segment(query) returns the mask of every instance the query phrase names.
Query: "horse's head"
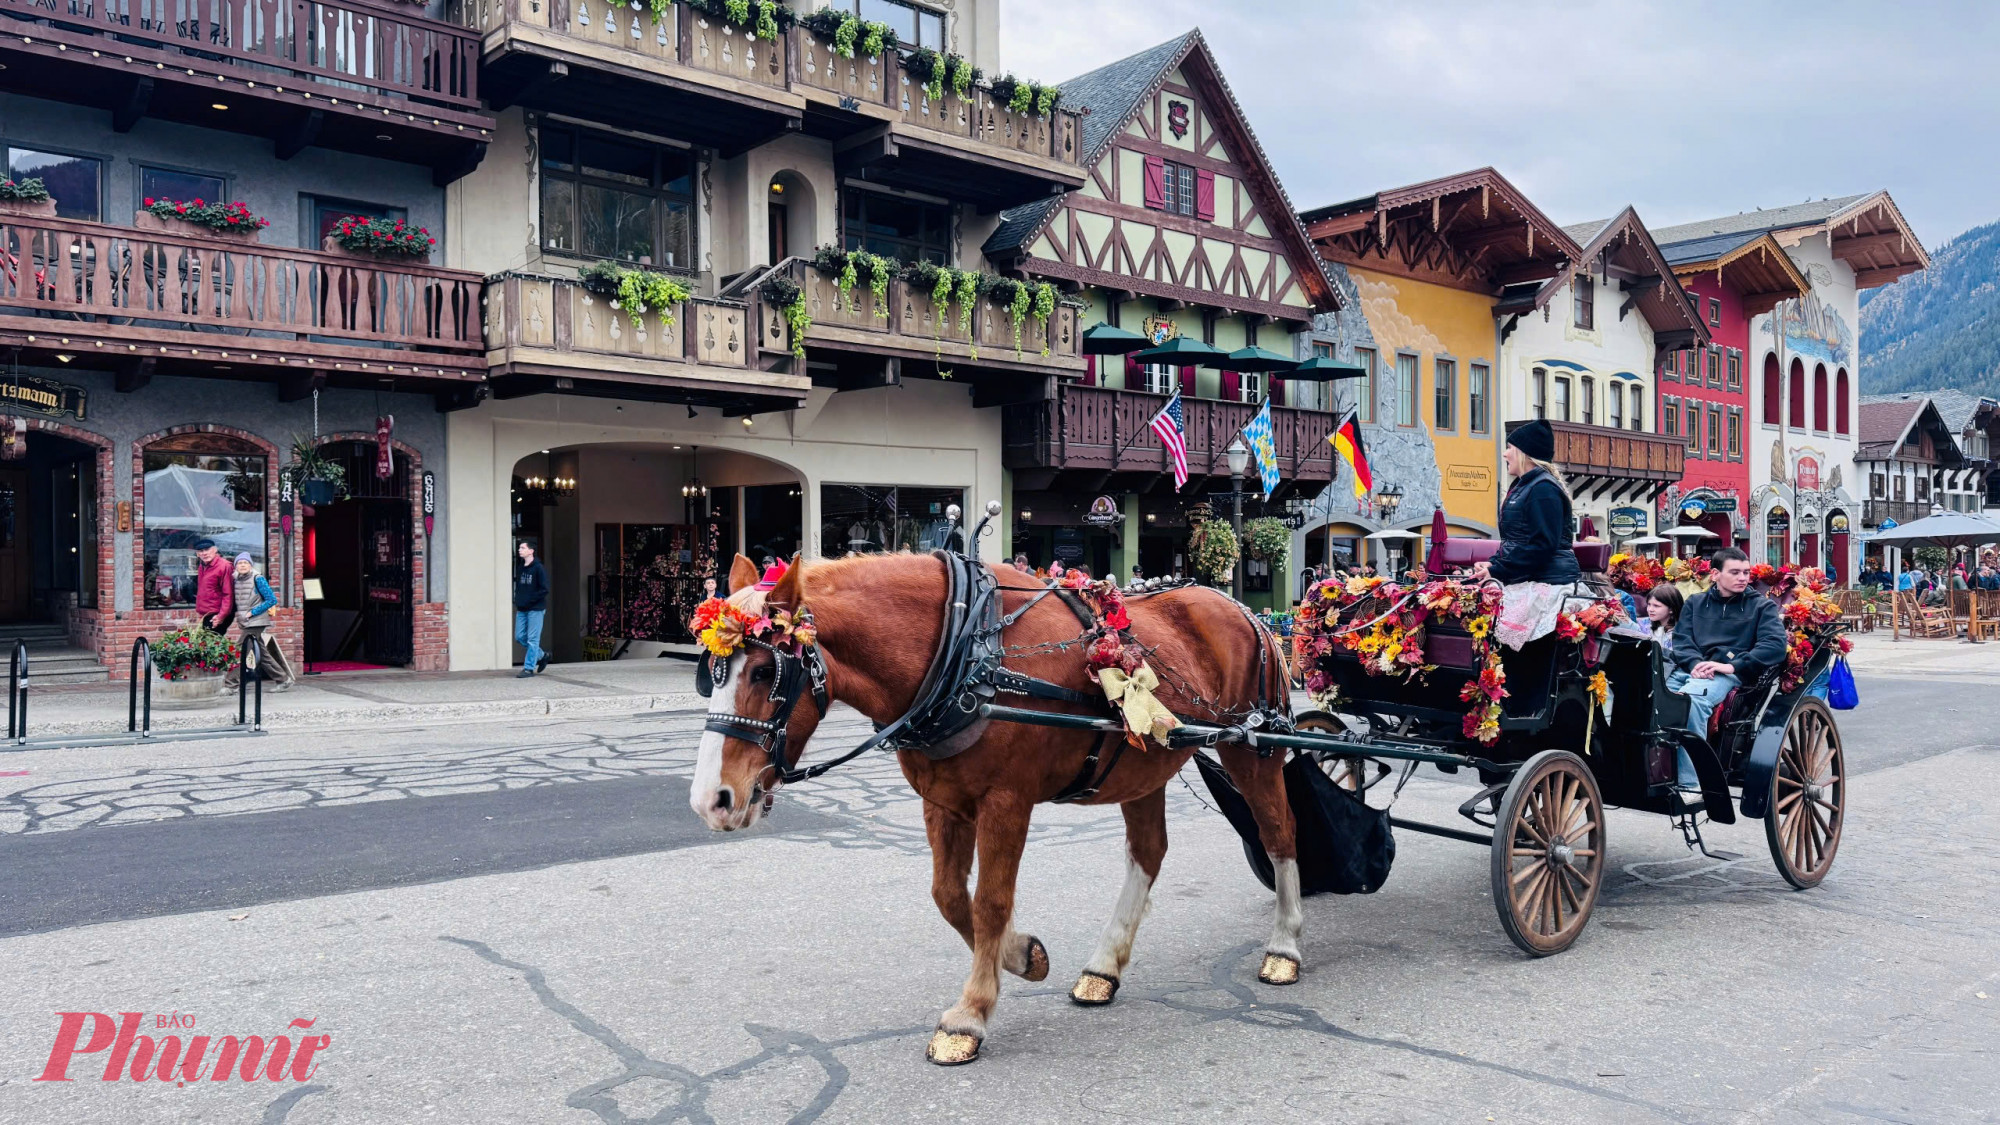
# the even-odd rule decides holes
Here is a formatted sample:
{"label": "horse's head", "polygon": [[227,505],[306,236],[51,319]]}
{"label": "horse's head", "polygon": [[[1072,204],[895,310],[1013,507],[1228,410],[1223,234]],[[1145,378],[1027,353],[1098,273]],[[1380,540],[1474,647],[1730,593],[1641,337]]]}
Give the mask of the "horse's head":
{"label": "horse's head", "polygon": [[767,809],[773,791],[788,779],[827,707],[826,666],[818,650],[809,610],[803,603],[803,564],[797,559],[769,591],[756,589],[759,573],[750,560],[738,554],[731,571],[731,596],[725,604],[707,606],[697,617],[704,646],[697,684],[710,701],[690,795],[691,806],[712,829],[728,831],[753,825]]}

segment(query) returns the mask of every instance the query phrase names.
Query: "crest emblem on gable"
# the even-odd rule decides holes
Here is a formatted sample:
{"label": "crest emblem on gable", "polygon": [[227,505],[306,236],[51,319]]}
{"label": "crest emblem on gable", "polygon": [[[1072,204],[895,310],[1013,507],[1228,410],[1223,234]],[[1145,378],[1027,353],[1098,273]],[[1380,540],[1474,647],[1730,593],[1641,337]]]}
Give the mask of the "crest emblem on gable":
{"label": "crest emblem on gable", "polygon": [[1178,140],[1187,137],[1190,125],[1190,105],[1181,101],[1168,101],[1168,121],[1169,129]]}

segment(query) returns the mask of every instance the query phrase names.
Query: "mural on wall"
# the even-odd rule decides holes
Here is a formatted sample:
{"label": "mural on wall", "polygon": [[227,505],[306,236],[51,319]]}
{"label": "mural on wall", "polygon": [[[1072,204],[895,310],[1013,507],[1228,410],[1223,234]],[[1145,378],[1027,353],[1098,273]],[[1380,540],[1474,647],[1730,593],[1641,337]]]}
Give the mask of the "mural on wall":
{"label": "mural on wall", "polygon": [[1825,362],[1829,367],[1848,366],[1851,370],[1854,335],[1838,310],[1823,301],[1814,291],[1803,299],[1783,302],[1776,313],[1758,317],[1756,330],[1759,336],[1768,339],[1772,335],[1774,318],[1782,321],[1786,353],[1810,362]]}
{"label": "mural on wall", "polygon": [[[1396,287],[1388,282],[1354,278],[1342,263],[1326,263],[1327,272],[1344,300],[1341,310],[1314,316],[1314,336],[1335,341],[1335,362],[1357,363],[1355,348],[1373,349],[1377,357],[1373,415],[1377,422],[1363,425],[1363,437],[1377,490],[1396,485],[1404,490],[1398,518],[1425,516],[1441,504],[1441,480],[1435,448],[1420,412],[1418,427],[1383,425],[1380,420],[1396,418],[1395,386],[1391,377],[1396,349],[1411,349],[1437,354],[1447,351],[1436,336],[1396,308]],[[1376,518],[1371,501],[1354,497],[1351,471],[1341,462],[1333,485],[1321,496],[1322,511],[1330,509],[1333,521]],[[1336,415],[1352,406],[1358,383],[1334,383],[1337,392]]]}

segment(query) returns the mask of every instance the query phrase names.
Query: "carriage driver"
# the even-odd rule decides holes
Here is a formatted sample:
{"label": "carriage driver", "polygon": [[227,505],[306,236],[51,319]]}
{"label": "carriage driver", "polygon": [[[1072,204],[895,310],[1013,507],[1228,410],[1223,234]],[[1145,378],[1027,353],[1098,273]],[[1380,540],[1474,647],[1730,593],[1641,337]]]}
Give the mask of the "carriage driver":
{"label": "carriage driver", "polygon": [[[1750,589],[1752,567],[1743,550],[1724,546],[1711,555],[1713,587],[1687,600],[1675,630],[1668,687],[1689,697],[1688,731],[1707,740],[1710,717],[1728,692],[1786,659],[1787,639],[1778,602]],[[1679,785],[1684,789],[1699,789],[1699,781],[1686,751],[1678,748]]]}

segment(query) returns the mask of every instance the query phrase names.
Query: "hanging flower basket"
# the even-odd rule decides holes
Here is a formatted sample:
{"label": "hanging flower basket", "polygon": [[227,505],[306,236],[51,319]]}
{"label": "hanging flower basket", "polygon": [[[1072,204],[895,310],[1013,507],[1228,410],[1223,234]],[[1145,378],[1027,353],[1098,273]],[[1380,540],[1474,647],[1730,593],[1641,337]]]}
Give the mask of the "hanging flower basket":
{"label": "hanging flower basket", "polygon": [[149,197],[134,218],[134,228],[172,234],[211,238],[231,238],[249,242],[257,241],[261,230],[269,225],[269,220],[254,215],[242,202],[226,204],[201,200],[179,201]]}
{"label": "hanging flower basket", "polygon": [[1190,555],[1193,567],[1198,574],[1217,584],[1226,583],[1232,575],[1239,560],[1240,552],[1236,535],[1229,521],[1211,519],[1195,525],[1190,536]]}

